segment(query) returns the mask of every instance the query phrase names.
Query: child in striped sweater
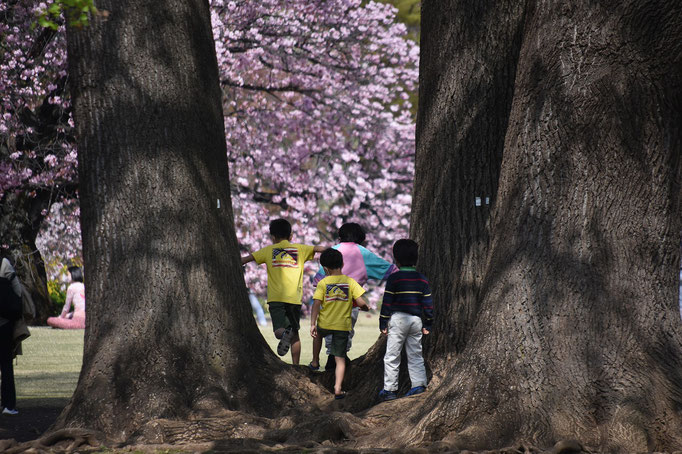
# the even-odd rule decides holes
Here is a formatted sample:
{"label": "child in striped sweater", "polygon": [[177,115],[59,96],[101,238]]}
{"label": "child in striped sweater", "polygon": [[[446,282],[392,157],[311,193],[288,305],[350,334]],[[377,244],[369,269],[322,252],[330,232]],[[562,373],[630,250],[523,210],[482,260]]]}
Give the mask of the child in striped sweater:
{"label": "child in striped sweater", "polygon": [[433,306],[429,282],[424,275],[416,271],[415,267],[418,257],[418,245],[414,240],[400,239],[393,246],[394,259],[400,270],[388,277],[380,314],[380,331],[388,336],[386,351],[384,358],[384,387],[379,394],[380,401],[397,399],[398,377],[402,348],[405,344],[408,364],[408,370],[412,387],[405,395],[409,396],[424,392],[427,384],[427,379],[422,352],[421,337],[430,333],[433,321]]}

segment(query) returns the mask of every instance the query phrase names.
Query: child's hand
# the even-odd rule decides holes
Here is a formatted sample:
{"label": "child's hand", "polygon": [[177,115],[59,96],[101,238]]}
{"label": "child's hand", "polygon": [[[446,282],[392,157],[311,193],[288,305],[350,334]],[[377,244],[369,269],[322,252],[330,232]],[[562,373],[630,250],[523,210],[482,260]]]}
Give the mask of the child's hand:
{"label": "child's hand", "polygon": [[316,325],[311,325],[310,330],[310,335],[314,338],[318,337],[317,336],[317,329]]}
{"label": "child's hand", "polygon": [[386,328],[382,329],[381,328],[381,333],[385,335],[387,335],[388,329]]}
{"label": "child's hand", "polygon": [[428,329],[422,328],[422,331],[423,335],[427,335],[431,332]]}
{"label": "child's hand", "polygon": [[368,308],[370,307],[366,305],[365,306],[361,306],[360,309],[361,310],[367,312],[371,309]]}

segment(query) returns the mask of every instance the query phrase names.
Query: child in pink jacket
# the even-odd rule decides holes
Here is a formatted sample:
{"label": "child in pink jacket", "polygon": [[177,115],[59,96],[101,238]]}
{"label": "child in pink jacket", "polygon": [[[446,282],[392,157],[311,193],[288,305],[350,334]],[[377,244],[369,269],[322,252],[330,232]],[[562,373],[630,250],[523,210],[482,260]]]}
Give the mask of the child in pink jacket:
{"label": "child in pink jacket", "polygon": [[[343,259],[343,265],[342,274],[353,278],[363,288],[369,279],[378,280],[386,280],[388,276],[399,270],[396,266],[378,256],[362,246],[366,237],[363,227],[356,223],[345,223],[339,228],[338,233],[340,243],[331,247],[341,252]],[[335,367],[334,357],[330,353],[330,347],[331,339],[324,338],[327,349],[328,359],[325,369],[331,369]],[[315,285],[325,277],[325,269],[321,266],[313,280]],[[352,326],[354,328],[360,309],[354,306],[351,316]],[[347,347],[347,352],[351,348],[354,329],[351,329]]]}

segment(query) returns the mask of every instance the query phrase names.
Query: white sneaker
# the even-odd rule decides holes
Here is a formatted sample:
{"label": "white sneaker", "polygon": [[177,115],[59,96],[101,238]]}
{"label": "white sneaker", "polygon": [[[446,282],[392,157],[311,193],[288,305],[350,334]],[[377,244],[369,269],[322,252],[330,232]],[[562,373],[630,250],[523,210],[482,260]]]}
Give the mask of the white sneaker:
{"label": "white sneaker", "polygon": [[19,413],[18,410],[14,409],[4,408],[2,412],[2,414],[7,415],[16,415]]}

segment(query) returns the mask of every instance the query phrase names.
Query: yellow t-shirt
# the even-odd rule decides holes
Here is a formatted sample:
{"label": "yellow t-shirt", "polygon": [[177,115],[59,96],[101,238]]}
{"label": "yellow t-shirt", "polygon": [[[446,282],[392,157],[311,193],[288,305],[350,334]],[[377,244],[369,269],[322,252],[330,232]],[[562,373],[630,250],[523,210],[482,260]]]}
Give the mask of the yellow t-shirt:
{"label": "yellow t-shirt", "polygon": [[255,260],[259,264],[265,263],[267,267],[268,280],[267,297],[268,302],[274,301],[300,305],[302,301],[302,281],[305,262],[314,258],[314,246],[298,244],[293,244],[286,240],[276,244],[262,248],[252,254]]}
{"label": "yellow t-shirt", "polygon": [[365,291],[354,279],[344,275],[334,275],[323,278],[318,284],[313,297],[316,300],[321,300],[322,304],[317,323],[320,328],[329,330],[350,331],[352,327],[351,322],[351,313],[353,305],[353,301],[363,295]]}

